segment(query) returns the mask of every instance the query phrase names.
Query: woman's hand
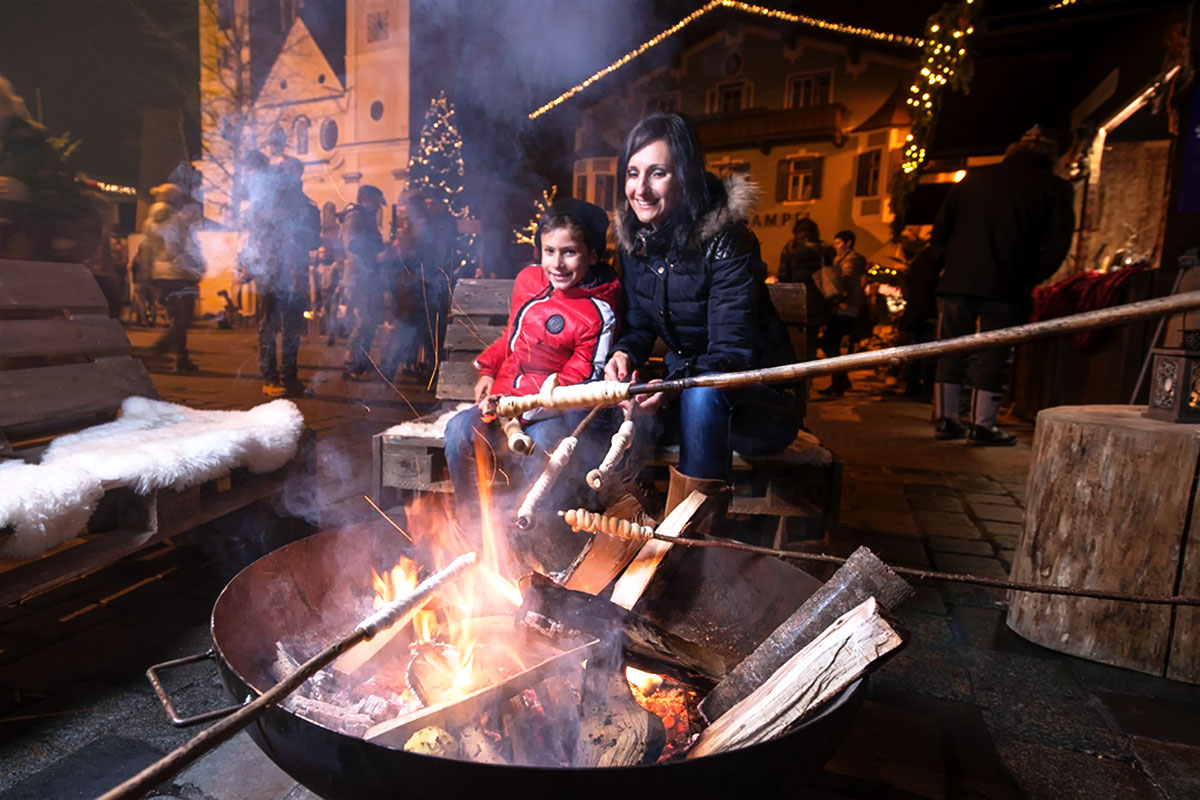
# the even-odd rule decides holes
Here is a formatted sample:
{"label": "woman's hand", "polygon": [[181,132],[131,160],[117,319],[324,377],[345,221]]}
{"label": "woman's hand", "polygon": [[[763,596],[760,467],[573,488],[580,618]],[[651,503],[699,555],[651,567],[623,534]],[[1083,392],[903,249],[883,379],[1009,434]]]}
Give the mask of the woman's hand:
{"label": "woman's hand", "polygon": [[[624,401],[619,404],[624,411],[632,408],[633,416],[652,416],[658,412],[666,399],[666,394],[661,392],[636,395],[629,400]],[[648,382],[647,385],[662,383],[661,379],[655,379]]]}
{"label": "woman's hand", "polygon": [[487,375],[481,375],[478,379],[474,387],[474,398],[477,403],[482,403],[489,395],[494,382],[494,377]]}
{"label": "woman's hand", "polygon": [[628,381],[631,370],[630,359],[628,353],[619,350],[614,352],[607,363],[604,370],[604,379],[611,381]]}

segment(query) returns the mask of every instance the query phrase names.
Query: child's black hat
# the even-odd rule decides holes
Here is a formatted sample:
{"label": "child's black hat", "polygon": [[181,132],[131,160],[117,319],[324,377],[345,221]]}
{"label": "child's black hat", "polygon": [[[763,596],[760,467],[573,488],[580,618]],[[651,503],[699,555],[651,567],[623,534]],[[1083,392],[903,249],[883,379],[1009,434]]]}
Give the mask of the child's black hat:
{"label": "child's black hat", "polygon": [[606,251],[609,216],[600,206],[574,198],[565,198],[555,202],[543,212],[539,220],[535,244],[540,252],[542,232],[558,217],[571,217],[583,230],[584,240],[590,250],[603,257]]}

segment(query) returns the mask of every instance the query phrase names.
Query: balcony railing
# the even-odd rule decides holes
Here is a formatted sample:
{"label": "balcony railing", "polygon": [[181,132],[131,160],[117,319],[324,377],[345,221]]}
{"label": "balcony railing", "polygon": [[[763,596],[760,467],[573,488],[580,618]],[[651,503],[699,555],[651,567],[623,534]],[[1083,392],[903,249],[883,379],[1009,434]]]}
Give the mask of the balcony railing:
{"label": "balcony railing", "polygon": [[707,149],[754,146],[767,152],[774,144],[829,139],[839,146],[844,142],[843,127],[846,109],[840,102],[820,105],[788,109],[758,108],[703,117],[696,120],[696,129],[702,146]]}

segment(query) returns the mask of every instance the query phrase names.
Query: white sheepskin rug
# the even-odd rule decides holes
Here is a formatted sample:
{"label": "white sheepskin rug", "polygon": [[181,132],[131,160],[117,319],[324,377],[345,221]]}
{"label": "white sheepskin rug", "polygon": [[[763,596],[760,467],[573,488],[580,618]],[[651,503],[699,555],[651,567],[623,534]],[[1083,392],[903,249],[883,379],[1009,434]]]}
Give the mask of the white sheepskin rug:
{"label": "white sheepskin rug", "polygon": [[304,425],[303,416],[295,404],[282,398],[246,411],[206,411],[139,397],[125,399],[119,419],[55,439],[45,452],[41,464],[0,463],[0,529],[11,525],[14,534],[0,541],[0,556],[30,558],[74,537],[82,528],[107,485],[124,485],[143,495],[157,489],[183,489],[220,477],[232,469],[245,467],[256,473],[275,471],[294,457]]}

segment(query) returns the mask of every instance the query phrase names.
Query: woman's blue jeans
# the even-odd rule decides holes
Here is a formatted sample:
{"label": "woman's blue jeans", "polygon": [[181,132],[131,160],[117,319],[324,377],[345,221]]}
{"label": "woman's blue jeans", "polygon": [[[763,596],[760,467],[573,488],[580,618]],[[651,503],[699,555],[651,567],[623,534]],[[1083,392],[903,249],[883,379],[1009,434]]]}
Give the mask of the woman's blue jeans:
{"label": "woman's blue jeans", "polygon": [[763,384],[730,389],[699,387],[683,390],[678,402],[680,458],[679,469],[686,476],[730,480],[733,450],[747,456],[765,455],[783,450],[793,441],[800,427],[800,417],[796,414],[794,398],[788,393]]}

